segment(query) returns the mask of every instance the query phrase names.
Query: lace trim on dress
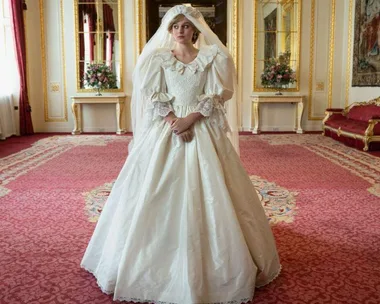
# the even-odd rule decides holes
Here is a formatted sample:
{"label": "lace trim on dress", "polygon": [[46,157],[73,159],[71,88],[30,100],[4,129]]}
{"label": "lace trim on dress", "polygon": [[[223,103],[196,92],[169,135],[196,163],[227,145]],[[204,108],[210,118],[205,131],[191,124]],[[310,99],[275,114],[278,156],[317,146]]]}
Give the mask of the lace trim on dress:
{"label": "lace trim on dress", "polygon": [[204,116],[209,116],[213,113],[213,109],[219,109],[223,111],[225,114],[225,110],[223,106],[224,104],[224,100],[218,95],[208,95],[204,94],[197,97],[199,102],[196,108],[196,112],[200,113]]}
{"label": "lace trim on dress", "polygon": [[222,97],[218,95],[207,95],[203,94],[198,97],[199,102],[193,112],[196,113],[201,113],[203,116],[208,118],[212,125],[216,125],[221,128],[222,128],[224,132],[231,132],[231,131],[226,115],[226,111],[224,107],[224,101]]}
{"label": "lace trim on dress", "polygon": [[271,276],[270,277],[265,283],[259,284],[254,287],[259,288],[260,288],[265,286],[269,284],[277,278],[280,274],[282,270],[282,266],[280,263],[280,266],[277,272],[275,273]]}
{"label": "lace trim on dress", "polygon": [[194,73],[198,71],[204,71],[213,61],[217,54],[221,53],[216,45],[212,45],[211,47],[204,47],[200,49],[198,54],[196,58],[191,62],[187,64],[183,63],[177,59],[174,56],[169,49],[162,49],[158,52],[154,55],[158,57],[162,60],[161,66],[166,69],[170,69],[174,71],[178,71],[182,75],[184,72],[186,68]]}
{"label": "lace trim on dress", "polygon": [[[139,303],[160,304],[181,304],[183,303],[171,302],[167,302],[149,299],[138,298],[132,297],[115,297],[114,295],[113,300],[120,301],[125,301],[135,303]],[[96,272],[81,265],[81,268],[92,274],[96,279],[97,280],[97,284],[101,290],[104,294],[110,295],[114,294],[114,290],[109,290],[105,289],[99,281],[96,275]],[[248,302],[252,299],[248,298],[241,298],[243,299],[223,302],[207,302],[197,303],[200,304],[243,304]]]}
{"label": "lace trim on dress", "polygon": [[[139,303],[162,304],[182,304],[180,303],[170,302],[166,302],[149,299],[136,298],[128,297],[114,297],[114,300],[122,301],[126,301],[134,303]],[[253,296],[250,298],[243,298],[239,300],[235,300],[223,302],[211,302],[197,303],[200,304],[244,304],[252,300]],[[97,284],[104,294],[110,295],[114,293],[114,290],[108,290],[104,288],[97,278],[96,273],[96,272],[81,265],[81,268],[92,274],[97,280]],[[261,285],[256,285],[255,288],[259,288],[264,286],[270,283],[278,277],[281,272],[282,268],[281,264],[280,267],[277,273],[265,283]]]}
{"label": "lace trim on dress", "polygon": [[159,117],[164,117],[168,115],[169,113],[173,111],[173,108],[171,102],[174,98],[175,97],[167,93],[159,92],[154,92],[149,99],[150,99],[151,102],[147,109],[149,117],[149,120],[154,120],[158,118]]}

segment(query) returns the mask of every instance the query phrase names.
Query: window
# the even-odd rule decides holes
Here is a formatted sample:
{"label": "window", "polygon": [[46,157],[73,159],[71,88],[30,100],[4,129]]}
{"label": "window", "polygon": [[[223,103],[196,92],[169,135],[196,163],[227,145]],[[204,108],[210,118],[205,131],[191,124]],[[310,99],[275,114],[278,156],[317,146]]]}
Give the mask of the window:
{"label": "window", "polygon": [[0,0],[0,67],[0,95],[9,95],[14,91],[18,90],[18,81],[19,83],[18,75],[13,38],[10,13],[9,0]]}

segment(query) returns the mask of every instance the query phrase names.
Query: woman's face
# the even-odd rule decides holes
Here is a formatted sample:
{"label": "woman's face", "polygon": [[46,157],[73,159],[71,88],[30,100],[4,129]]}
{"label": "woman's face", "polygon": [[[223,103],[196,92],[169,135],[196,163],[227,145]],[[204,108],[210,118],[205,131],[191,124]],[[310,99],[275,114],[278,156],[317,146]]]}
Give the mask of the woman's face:
{"label": "woman's face", "polygon": [[194,32],[192,25],[189,20],[185,17],[184,16],[181,20],[176,23],[173,24],[172,29],[172,34],[176,42],[184,44],[192,43],[192,39]]}

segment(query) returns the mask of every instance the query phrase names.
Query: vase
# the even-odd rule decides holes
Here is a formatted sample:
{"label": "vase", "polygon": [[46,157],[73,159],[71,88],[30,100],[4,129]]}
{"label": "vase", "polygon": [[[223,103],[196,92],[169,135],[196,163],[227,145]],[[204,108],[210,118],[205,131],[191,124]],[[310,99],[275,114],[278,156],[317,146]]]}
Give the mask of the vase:
{"label": "vase", "polygon": [[282,84],[278,83],[274,84],[273,88],[275,88],[277,92],[276,93],[275,95],[282,95],[281,91],[282,89]]}
{"label": "vase", "polygon": [[280,84],[275,84],[274,87],[277,91],[275,94],[276,95],[283,95],[283,93],[281,92],[287,85],[288,84],[284,84],[278,83]]}
{"label": "vase", "polygon": [[275,94],[276,95],[283,95],[282,91],[281,93],[282,87],[283,86],[279,87],[276,87],[277,91]]}
{"label": "vase", "polygon": [[97,94],[96,92],[95,96],[102,96],[101,91],[100,93],[101,89],[100,88],[96,88],[97,90]]}

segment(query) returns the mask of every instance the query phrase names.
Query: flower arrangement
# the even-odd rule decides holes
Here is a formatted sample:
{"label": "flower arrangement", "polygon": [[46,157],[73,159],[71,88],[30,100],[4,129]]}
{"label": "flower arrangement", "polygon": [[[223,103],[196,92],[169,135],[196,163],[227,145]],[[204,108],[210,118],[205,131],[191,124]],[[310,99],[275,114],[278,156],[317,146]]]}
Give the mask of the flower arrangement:
{"label": "flower arrangement", "polygon": [[265,87],[283,88],[283,86],[291,84],[297,81],[296,78],[295,73],[290,66],[290,52],[286,52],[282,54],[277,58],[271,58],[265,63],[265,67],[263,72],[261,75],[261,84]]}
{"label": "flower arrangement", "polygon": [[101,96],[100,91],[106,89],[110,89],[117,88],[116,80],[117,80],[115,75],[109,66],[103,63],[92,63],[87,65],[87,69],[84,75],[83,81],[86,87],[90,87],[97,91],[97,96]]}

